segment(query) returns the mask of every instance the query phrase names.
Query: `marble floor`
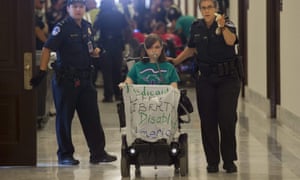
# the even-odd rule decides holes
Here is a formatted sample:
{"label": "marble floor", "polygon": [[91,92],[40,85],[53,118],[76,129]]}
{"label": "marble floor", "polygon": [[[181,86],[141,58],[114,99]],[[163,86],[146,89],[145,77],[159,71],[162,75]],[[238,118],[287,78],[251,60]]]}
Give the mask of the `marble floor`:
{"label": "marble floor", "polygon": [[[243,100],[240,100],[238,109],[239,117],[237,128],[238,153],[239,159],[237,162],[238,172],[233,174],[227,174],[221,169],[219,173],[209,174],[206,171],[206,165],[200,135],[200,127],[197,112],[192,113],[192,122],[183,126],[182,131],[187,132],[189,137],[189,173],[185,178],[174,174],[174,168],[171,166],[160,166],[156,169],[153,167],[141,167],[141,177],[134,177],[134,167],[131,167],[131,177],[126,179],[138,179],[185,180],[220,180],[280,180],[284,179],[289,180],[296,180],[300,179],[300,134],[294,132],[282,124],[278,124],[275,119],[268,118],[254,106],[249,104]],[[73,140],[75,148],[75,157],[80,160],[80,165],[75,167],[58,166],[56,156],[56,143],[54,126],[55,120],[52,116],[43,129],[38,131],[37,141],[38,155],[38,162],[36,167],[0,167],[0,179],[3,180],[104,180],[115,180],[122,179],[120,173],[120,154],[121,134],[118,125],[118,117],[116,113],[116,103],[106,104],[101,103],[99,97],[99,104],[103,126],[105,130],[107,143],[106,149],[113,154],[118,156],[118,161],[109,164],[91,165],[89,162],[89,155],[86,143],[77,116],[73,122]],[[188,94],[196,105],[195,94],[193,89],[189,89]],[[99,96],[102,97],[102,89],[99,89]]]}

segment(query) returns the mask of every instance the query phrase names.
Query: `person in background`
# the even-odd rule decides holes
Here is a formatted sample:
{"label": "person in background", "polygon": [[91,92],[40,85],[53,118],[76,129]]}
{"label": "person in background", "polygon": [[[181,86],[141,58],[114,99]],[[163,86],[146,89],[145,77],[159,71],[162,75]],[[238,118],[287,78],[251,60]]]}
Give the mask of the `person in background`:
{"label": "person in background", "polygon": [[46,42],[42,51],[40,69],[39,73],[31,79],[30,83],[34,87],[38,86],[45,77],[47,73],[47,68],[51,51],[56,51],[57,55],[57,59],[53,67],[55,72],[52,81],[52,86],[56,111],[56,132],[58,147],[57,155],[59,165],[78,165],[80,161],[74,158],[75,150],[72,141],[71,129],[73,117],[76,109],[90,152],[90,163],[95,164],[115,161],[116,157],[108,154],[105,150],[105,135],[100,121],[100,117],[97,100],[97,92],[92,82],[92,78],[91,57],[98,57],[101,50],[94,45],[92,34],[92,25],[86,21],[82,19],[85,12],[85,0],[67,0],[67,9],[69,17],[64,20],[59,22],[54,28],[50,36]]}
{"label": "person in background", "polygon": [[66,7],[66,0],[51,0],[51,5],[49,9],[47,9],[46,14],[46,18],[49,29],[49,32],[53,32],[52,31],[54,27],[58,22],[62,20],[67,16]]}
{"label": "person in background", "polygon": [[162,0],[162,4],[165,10],[168,11],[170,7],[171,9],[172,5],[174,7],[175,6],[174,1],[175,0]]}
{"label": "person in background", "polygon": [[94,28],[96,32],[100,32],[100,38],[98,42],[98,46],[104,48],[105,52],[105,56],[102,60],[101,64],[101,68],[103,76],[104,90],[104,97],[102,102],[106,103],[113,102],[113,96],[118,102],[121,98],[121,93],[119,89],[118,85],[122,80],[122,74],[123,52],[125,44],[125,36],[126,38],[125,32],[132,32],[125,29],[130,28],[130,27],[125,17],[125,15],[119,12],[116,7],[114,1],[108,0],[102,0],[100,8],[100,12],[97,16],[96,20],[94,24]]}
{"label": "person in background", "polygon": [[86,12],[84,16],[84,19],[91,23],[93,25],[96,19],[96,17],[100,10],[97,6],[97,2],[94,0],[86,0]]}
{"label": "person in background", "polygon": [[163,22],[165,24],[169,23],[167,22],[166,13],[167,15],[165,8],[163,7],[162,0],[152,0],[151,2],[150,11],[152,15],[153,21],[150,23],[152,23],[151,27],[155,26],[153,25],[159,22]]}
{"label": "person in background", "polygon": [[[48,32],[48,28],[45,22],[44,21],[44,13],[41,11],[43,10],[45,1],[43,0],[35,0],[35,26],[36,46],[36,57],[37,59],[36,68],[40,69],[39,68],[40,62],[39,64],[40,53],[43,47],[43,46],[47,39]],[[47,81],[43,80],[38,88],[37,105],[38,103],[37,116],[37,125],[38,129],[44,128],[43,127],[47,119],[46,115],[46,103],[47,85]]]}
{"label": "person in background", "polygon": [[192,24],[196,19],[195,17],[187,15],[183,16],[181,12],[177,7],[171,6],[173,7],[170,7],[167,13],[168,20],[171,22],[171,29],[173,29],[173,32],[179,36],[180,37],[183,44],[186,45],[187,42],[190,36],[190,29]]}
{"label": "person in background", "polygon": [[[83,17],[83,19],[84,19],[93,25],[100,10],[97,6],[97,2],[94,0],[86,0],[86,11]],[[101,83],[102,76],[101,72],[99,75],[98,71],[99,73],[101,66],[101,59],[100,57],[98,58],[92,58],[94,69],[93,81],[94,85],[98,87],[102,85],[103,83],[102,81]],[[93,29],[92,32],[94,35],[94,40],[96,41],[100,38],[98,33],[96,35]]]}
{"label": "person in background", "polygon": [[198,76],[196,82],[196,89],[198,110],[201,121],[201,126],[202,140],[207,162],[207,169],[208,173],[215,173],[219,171],[219,165],[221,156],[224,163],[223,168],[228,173],[232,173],[237,172],[237,167],[233,161],[237,161],[236,143],[236,134],[235,134],[237,118],[237,104],[241,85],[240,62],[236,55],[235,49],[235,45],[238,41],[234,24],[223,16],[214,14],[218,11],[218,4],[216,0],[200,0],[199,5],[203,18],[194,22],[191,28],[191,36],[187,46],[183,52],[173,60],[173,64],[179,64],[187,58],[196,54],[198,67]]}
{"label": "person in background", "polygon": [[35,26],[36,44],[36,50],[42,50],[43,46],[47,39],[48,32],[48,28],[44,21],[44,15],[42,12],[42,10],[44,7],[45,0],[35,0]]}
{"label": "person in background", "polygon": [[124,14],[127,20],[129,21],[133,20],[134,14],[135,14],[134,7],[132,1],[133,0],[120,0],[118,4],[117,5],[118,10],[123,14]]}
{"label": "person in background", "polygon": [[175,57],[182,51],[183,45],[181,41],[180,37],[173,33],[167,32],[167,28],[165,24],[161,22],[158,22],[155,27],[153,32],[154,34],[158,34],[164,42],[166,46],[166,55],[170,57]]}

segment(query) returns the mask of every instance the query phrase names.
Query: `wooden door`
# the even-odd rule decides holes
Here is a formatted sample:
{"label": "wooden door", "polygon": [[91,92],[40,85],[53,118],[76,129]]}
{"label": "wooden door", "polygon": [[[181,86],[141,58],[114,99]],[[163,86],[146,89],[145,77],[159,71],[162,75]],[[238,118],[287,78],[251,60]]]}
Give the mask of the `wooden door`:
{"label": "wooden door", "polygon": [[[34,25],[34,0],[1,0],[0,5],[1,9],[0,14],[0,165],[3,166],[28,165],[36,165],[36,125],[35,112],[36,107],[35,92],[31,89],[28,82],[32,72],[34,61],[34,33],[33,29]],[[23,77],[27,77],[26,81]]]}

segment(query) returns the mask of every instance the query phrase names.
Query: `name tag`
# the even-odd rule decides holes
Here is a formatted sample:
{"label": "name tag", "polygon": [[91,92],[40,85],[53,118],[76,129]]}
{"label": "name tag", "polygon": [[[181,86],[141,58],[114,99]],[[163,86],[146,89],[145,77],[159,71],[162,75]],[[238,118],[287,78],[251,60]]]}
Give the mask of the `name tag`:
{"label": "name tag", "polygon": [[93,53],[94,50],[93,45],[91,41],[90,41],[86,44],[88,45],[88,49],[89,53]]}

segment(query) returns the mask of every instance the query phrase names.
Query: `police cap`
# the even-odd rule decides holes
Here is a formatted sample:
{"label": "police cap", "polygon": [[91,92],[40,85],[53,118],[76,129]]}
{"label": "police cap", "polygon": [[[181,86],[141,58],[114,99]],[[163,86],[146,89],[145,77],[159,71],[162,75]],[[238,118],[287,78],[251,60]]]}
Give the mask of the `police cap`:
{"label": "police cap", "polygon": [[86,0],[67,0],[67,5],[68,5],[76,3],[81,3],[85,5],[86,4]]}

